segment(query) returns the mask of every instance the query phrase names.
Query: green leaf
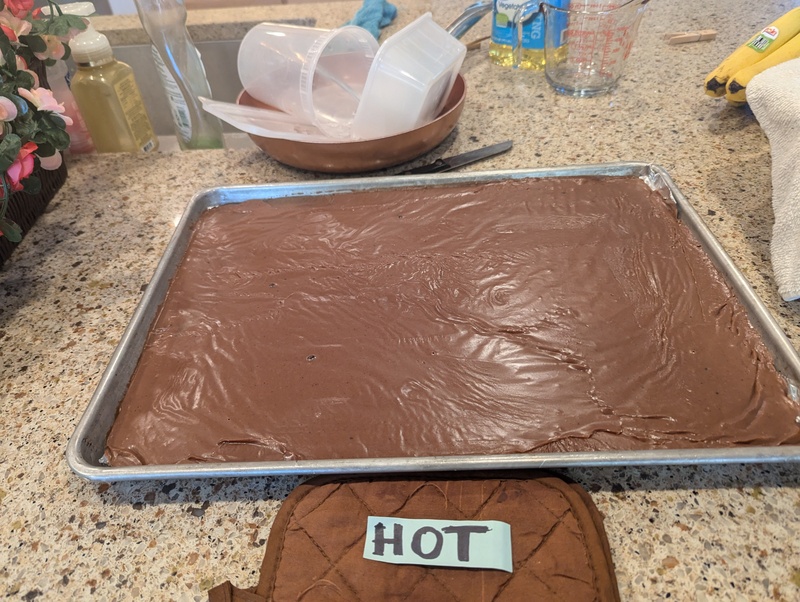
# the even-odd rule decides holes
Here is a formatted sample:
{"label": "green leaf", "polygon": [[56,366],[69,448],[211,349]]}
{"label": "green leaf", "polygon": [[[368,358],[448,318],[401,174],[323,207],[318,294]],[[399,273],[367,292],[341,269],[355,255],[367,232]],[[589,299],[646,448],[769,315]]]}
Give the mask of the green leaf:
{"label": "green leaf", "polygon": [[29,106],[27,101],[23,98],[17,95],[15,89],[15,93],[8,94],[6,97],[13,102],[17,109],[18,116],[23,116],[27,114],[29,110]]}
{"label": "green leaf", "polygon": [[53,134],[50,138],[50,142],[56,149],[63,150],[67,149],[69,145],[70,141],[70,136],[66,131],[62,130],[58,130],[58,132]]}
{"label": "green leaf", "polygon": [[36,144],[49,143],[54,147],[58,149],[65,149],[69,144],[69,136],[65,130],[66,125],[60,115],[50,112],[41,112],[39,115],[39,131],[33,134]]}
{"label": "green leaf", "polygon": [[40,157],[48,157],[54,155],[56,152],[56,148],[50,142],[44,141],[41,143],[37,143],[38,147],[36,151],[36,155]]}
{"label": "green leaf", "polygon": [[47,45],[43,39],[40,36],[32,35],[19,36],[20,42],[29,48],[33,52],[45,52],[47,49]]}
{"label": "green leaf", "polygon": [[34,85],[34,79],[32,75],[27,71],[21,70],[17,72],[17,82],[18,86],[27,89],[32,89]]}
{"label": "green leaf", "polygon": [[6,218],[0,218],[0,232],[11,242],[20,242],[22,239],[22,230],[16,223]]}
{"label": "green leaf", "polygon": [[68,35],[71,29],[84,30],[86,25],[81,17],[74,15],[65,15],[45,21],[47,27],[43,30],[46,34],[53,35],[60,37]]}
{"label": "green leaf", "polygon": [[24,116],[23,118],[18,118],[15,122],[14,130],[21,140],[29,140],[33,138],[37,132],[38,128],[35,120],[24,118],[28,116]]}
{"label": "green leaf", "polygon": [[11,42],[5,33],[1,32],[0,33],[0,47],[4,50],[7,48],[13,48],[13,46]]}
{"label": "green leaf", "polygon": [[42,187],[41,182],[38,177],[32,175],[21,181],[24,192],[31,195],[35,195],[41,192]]}
{"label": "green leaf", "polygon": [[11,69],[12,67],[16,72],[16,55],[15,50],[11,43],[5,35],[1,35],[0,38],[0,52],[5,62],[7,68]]}
{"label": "green leaf", "polygon": [[16,49],[16,54],[25,60],[25,61],[29,66],[39,59],[33,54],[33,53],[29,47],[25,46],[21,46]]}
{"label": "green leaf", "polygon": [[11,165],[17,156],[21,147],[21,141],[18,135],[12,133],[5,136],[5,137],[0,143],[0,173],[5,173]]}
{"label": "green leaf", "polygon": [[[48,25],[46,19],[36,19],[38,20],[29,21],[31,24],[31,28],[28,36],[39,36],[45,33]],[[20,36],[20,42],[22,39]]]}

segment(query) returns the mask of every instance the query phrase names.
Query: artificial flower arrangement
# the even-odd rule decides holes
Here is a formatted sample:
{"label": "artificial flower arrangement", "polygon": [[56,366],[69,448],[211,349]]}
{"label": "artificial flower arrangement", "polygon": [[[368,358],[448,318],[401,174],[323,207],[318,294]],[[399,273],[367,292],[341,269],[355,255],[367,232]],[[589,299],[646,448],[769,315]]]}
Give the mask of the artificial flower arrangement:
{"label": "artificial flower arrangement", "polygon": [[65,128],[71,121],[48,88],[43,87],[35,70],[37,66],[44,72],[44,67],[69,57],[68,41],[87,26],[81,17],[63,14],[57,3],[49,1],[49,14],[33,8],[34,0],[0,0],[0,119],[2,126],[0,137],[0,172],[3,176],[0,205],[0,234],[12,242],[18,242],[22,237],[21,228],[5,216],[13,194],[21,191],[36,195],[41,189],[41,183],[34,173],[37,167],[47,170],[59,169],[62,161],[61,151],[68,147],[70,139]]}

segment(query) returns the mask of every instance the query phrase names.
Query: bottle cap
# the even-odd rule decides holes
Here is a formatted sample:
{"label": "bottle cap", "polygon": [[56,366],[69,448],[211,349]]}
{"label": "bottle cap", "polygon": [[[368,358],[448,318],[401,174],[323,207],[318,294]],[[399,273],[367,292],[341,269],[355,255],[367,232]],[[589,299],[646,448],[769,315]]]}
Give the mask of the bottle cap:
{"label": "bottle cap", "polygon": [[87,65],[92,66],[106,63],[113,60],[113,52],[110,43],[105,35],[95,30],[90,23],[86,30],[79,34],[69,42],[73,60],[79,65]]}

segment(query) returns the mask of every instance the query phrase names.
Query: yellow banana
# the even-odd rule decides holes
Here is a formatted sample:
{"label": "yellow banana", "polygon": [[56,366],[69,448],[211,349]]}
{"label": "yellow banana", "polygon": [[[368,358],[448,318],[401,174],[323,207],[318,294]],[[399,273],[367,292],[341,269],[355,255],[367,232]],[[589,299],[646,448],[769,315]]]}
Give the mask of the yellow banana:
{"label": "yellow banana", "polygon": [[705,84],[706,94],[716,97],[722,97],[726,92],[725,88],[728,80],[741,70],[753,64],[762,60],[776,51],[788,41],[794,38],[800,31],[800,6],[789,11],[759,32],[738,48],[730,55],[713,71],[706,77]]}
{"label": "yellow banana", "polygon": [[777,50],[761,60],[737,72],[728,82],[726,86],[726,99],[733,104],[746,102],[746,87],[750,81],[754,76],[771,67],[792,59],[800,57],[800,34],[798,34],[784,44]]}

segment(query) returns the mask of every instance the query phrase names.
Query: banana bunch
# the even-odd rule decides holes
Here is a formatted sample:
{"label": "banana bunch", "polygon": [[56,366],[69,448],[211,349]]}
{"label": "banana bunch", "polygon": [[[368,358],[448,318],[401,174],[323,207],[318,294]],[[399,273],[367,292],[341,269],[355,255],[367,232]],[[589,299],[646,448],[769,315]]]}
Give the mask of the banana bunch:
{"label": "banana bunch", "polygon": [[800,57],[800,6],[789,11],[752,37],[737,49],[705,78],[705,93],[713,97],[725,96],[729,103],[742,106],[746,101],[746,87],[752,78],[768,68],[794,58]]}

